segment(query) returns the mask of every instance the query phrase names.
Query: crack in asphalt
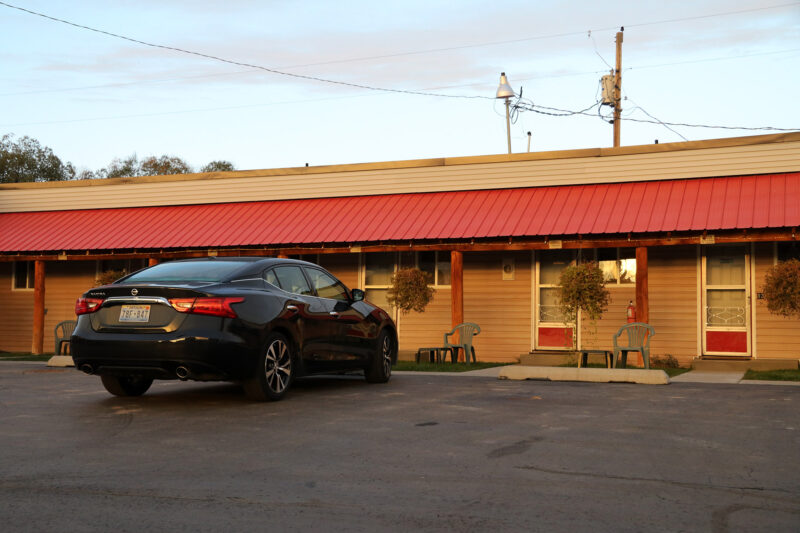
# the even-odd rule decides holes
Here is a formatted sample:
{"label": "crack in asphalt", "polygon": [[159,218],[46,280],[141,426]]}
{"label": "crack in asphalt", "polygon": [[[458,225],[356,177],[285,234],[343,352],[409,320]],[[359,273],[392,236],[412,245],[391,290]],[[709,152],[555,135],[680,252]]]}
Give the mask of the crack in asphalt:
{"label": "crack in asphalt", "polygon": [[685,488],[693,488],[739,492],[759,492],[764,493],[771,492],[792,495],[792,499],[786,500],[795,503],[800,503],[800,493],[786,489],[778,488],[771,488],[755,486],[739,486],[717,485],[709,483],[700,483],[663,479],[607,474],[603,474],[588,472],[549,469],[532,465],[526,465],[522,466],[516,466],[517,469],[538,471],[543,473],[579,477],[585,477],[624,481],[646,482],[653,483],[670,485]]}
{"label": "crack in asphalt", "polygon": [[712,514],[712,520],[711,524],[713,533],[726,533],[730,530],[729,519],[731,515],[737,512],[745,510],[753,510],[771,512],[783,512],[800,515],[800,509],[792,509],[770,506],[757,506],[742,504],[734,504],[723,508],[715,510]]}

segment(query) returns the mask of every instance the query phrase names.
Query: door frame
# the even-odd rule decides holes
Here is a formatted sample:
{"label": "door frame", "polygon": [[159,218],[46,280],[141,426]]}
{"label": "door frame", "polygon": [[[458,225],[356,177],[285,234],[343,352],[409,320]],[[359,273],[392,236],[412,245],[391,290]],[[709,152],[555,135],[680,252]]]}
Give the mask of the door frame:
{"label": "door frame", "polygon": [[[562,322],[549,322],[540,320],[539,306],[541,286],[539,282],[540,270],[540,266],[539,257],[536,250],[532,250],[532,257],[531,255],[532,267],[531,299],[532,313],[531,341],[532,350],[540,350],[563,351],[567,352],[575,350],[572,345],[566,347],[566,339],[564,345],[549,346],[540,345],[539,340],[539,331],[541,327],[550,328],[556,328],[564,330],[571,327],[572,331],[573,339],[577,336],[577,342],[576,346],[580,349],[580,315],[578,318],[578,323],[572,325]],[[579,261],[579,250],[573,250],[574,256],[573,261]],[[538,252],[544,252],[549,250],[539,250]]]}
{"label": "door frame", "polygon": [[[702,245],[700,252],[700,268],[700,324],[702,351],[702,355],[738,357],[752,357],[753,352],[752,335],[752,300],[751,296],[752,270],[752,246],[732,244],[726,246],[740,248],[744,257],[744,285],[712,285],[712,288],[739,290],[743,287],[745,291],[744,312],[745,328],[734,326],[708,326],[707,316],[708,312],[707,301],[707,293],[709,289],[707,281],[707,251],[711,245]],[[742,332],[746,332],[746,352],[709,351],[708,346],[708,332]]]}

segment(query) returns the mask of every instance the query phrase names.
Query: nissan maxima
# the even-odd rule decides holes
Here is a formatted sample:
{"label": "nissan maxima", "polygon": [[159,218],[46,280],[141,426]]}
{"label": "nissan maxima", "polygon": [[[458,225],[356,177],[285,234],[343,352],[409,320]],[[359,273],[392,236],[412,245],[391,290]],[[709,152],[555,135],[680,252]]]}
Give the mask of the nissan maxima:
{"label": "nissan maxima", "polygon": [[368,382],[387,383],[397,356],[396,326],[387,312],[365,301],[363,290],[349,289],[326,270],[309,262],[287,259],[234,257],[210,258],[165,262],[139,271],[111,283],[87,291],[76,302],[77,325],[71,338],[72,355],[76,368],[88,374],[98,375],[109,393],[120,396],[144,395],[155,379],[242,382],[246,395],[253,400],[279,400],[285,395],[294,378],[304,375],[362,370]]}

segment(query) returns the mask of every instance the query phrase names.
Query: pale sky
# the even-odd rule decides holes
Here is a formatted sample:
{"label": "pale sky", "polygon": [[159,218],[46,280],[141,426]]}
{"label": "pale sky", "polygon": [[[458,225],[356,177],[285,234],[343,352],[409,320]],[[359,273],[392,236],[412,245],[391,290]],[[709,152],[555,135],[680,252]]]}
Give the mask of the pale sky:
{"label": "pale sky", "polygon": [[[434,93],[451,97],[386,92],[296,78],[135,43],[0,6],[0,133],[32,136],[78,168],[96,170],[118,157],[168,154],[181,157],[197,168],[214,159],[230,160],[238,169],[251,169],[497,154],[507,153],[504,104],[494,98],[501,70],[507,73],[511,87],[537,106],[578,111],[597,102],[599,79],[614,63],[616,30],[625,26],[622,60],[623,117],[692,124],[800,129],[800,1],[775,0],[613,1],[378,1],[132,0],[102,1],[8,0],[12,4],[67,21],[159,45],[178,48],[289,73],[385,89]],[[588,116],[553,117],[528,111],[520,114],[512,126],[512,151],[527,151],[527,130],[532,132],[532,151],[612,146],[612,126],[599,118],[595,106]],[[641,123],[622,122],[622,145],[648,144],[761,134],[772,131],[714,129]]]}

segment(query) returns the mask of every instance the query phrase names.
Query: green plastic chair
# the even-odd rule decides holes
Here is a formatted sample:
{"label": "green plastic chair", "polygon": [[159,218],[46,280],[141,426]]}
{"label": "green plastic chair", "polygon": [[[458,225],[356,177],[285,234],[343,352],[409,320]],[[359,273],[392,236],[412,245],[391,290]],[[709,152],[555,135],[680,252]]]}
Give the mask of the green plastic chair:
{"label": "green plastic chair", "polygon": [[55,354],[60,355],[64,344],[69,345],[71,336],[76,325],[76,321],[69,320],[60,322],[56,326],[54,331],[55,345]]}
{"label": "green plastic chair", "polygon": [[[480,333],[480,327],[474,323],[465,322],[460,324],[453,328],[449,333],[445,333],[443,342],[444,348],[452,350],[452,362],[456,362],[458,355],[458,349],[463,349],[465,356],[465,361],[469,364],[471,353],[472,362],[476,362],[474,347],[472,345],[472,338]],[[459,334],[459,343],[455,344],[448,342],[448,337],[453,336],[457,331]]]}
{"label": "green plastic chair", "polygon": [[[622,356],[620,363],[622,368],[626,368],[627,358],[628,351],[639,351],[642,355],[644,365],[646,369],[650,368],[649,356],[650,352],[650,338],[655,335],[654,329],[651,325],[636,322],[623,325],[613,337],[613,368],[617,368],[617,362],[618,356],[621,352]],[[627,344],[618,344],[618,338],[627,332]]]}

